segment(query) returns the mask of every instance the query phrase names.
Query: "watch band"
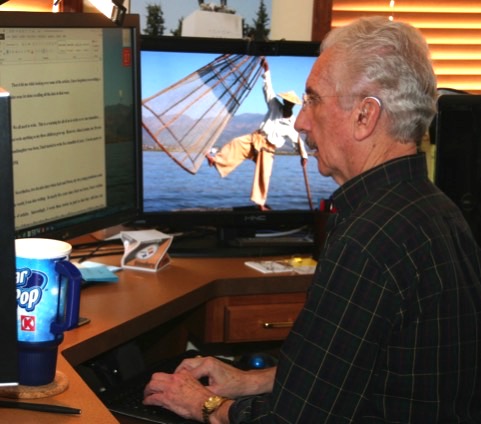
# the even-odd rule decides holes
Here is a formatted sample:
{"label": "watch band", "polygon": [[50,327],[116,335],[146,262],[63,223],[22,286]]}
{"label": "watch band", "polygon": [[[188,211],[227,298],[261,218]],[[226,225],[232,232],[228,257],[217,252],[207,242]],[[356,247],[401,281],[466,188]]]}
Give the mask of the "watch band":
{"label": "watch band", "polygon": [[210,424],[210,417],[224,402],[228,400],[228,398],[216,395],[213,395],[208,398],[205,402],[202,408],[202,413],[203,423],[206,424]]}

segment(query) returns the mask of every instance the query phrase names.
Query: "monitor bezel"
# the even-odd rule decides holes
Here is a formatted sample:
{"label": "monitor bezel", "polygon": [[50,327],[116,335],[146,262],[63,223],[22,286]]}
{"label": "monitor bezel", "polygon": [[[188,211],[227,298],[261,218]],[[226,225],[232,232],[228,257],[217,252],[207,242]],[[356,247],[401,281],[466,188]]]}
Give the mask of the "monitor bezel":
{"label": "monitor bezel", "polygon": [[0,356],[0,387],[17,385],[19,376],[18,371],[17,330],[17,310],[15,280],[15,246],[13,184],[13,176],[10,109],[10,95],[2,89],[0,97],[0,108],[2,115],[0,122],[1,127],[0,150],[0,205],[3,205],[0,209],[0,246],[2,253],[0,257],[0,269],[2,270],[0,280],[0,338],[2,345]]}

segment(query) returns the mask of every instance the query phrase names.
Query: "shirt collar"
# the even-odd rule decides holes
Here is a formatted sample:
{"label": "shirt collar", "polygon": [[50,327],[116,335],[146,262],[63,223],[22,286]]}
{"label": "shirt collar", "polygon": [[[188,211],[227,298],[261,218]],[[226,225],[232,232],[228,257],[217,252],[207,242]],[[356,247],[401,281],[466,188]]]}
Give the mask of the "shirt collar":
{"label": "shirt collar", "polygon": [[418,153],[414,155],[405,156],[391,160],[373,168],[353,178],[345,183],[334,192],[332,197],[334,206],[341,216],[346,216],[359,206],[362,201],[374,190],[384,186],[389,186],[403,181],[427,178],[427,167],[425,153]]}

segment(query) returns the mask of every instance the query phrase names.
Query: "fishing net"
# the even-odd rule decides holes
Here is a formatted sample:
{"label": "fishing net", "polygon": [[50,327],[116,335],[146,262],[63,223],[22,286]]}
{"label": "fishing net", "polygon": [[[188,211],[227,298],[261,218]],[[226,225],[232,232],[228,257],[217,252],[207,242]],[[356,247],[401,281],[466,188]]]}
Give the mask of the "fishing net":
{"label": "fishing net", "polygon": [[261,63],[262,57],[230,54],[220,56],[208,64],[177,82],[146,99],[142,103],[142,125],[145,133],[177,163],[188,172],[195,174],[205,160],[205,156],[210,150],[227,124],[256,82],[262,71]]}

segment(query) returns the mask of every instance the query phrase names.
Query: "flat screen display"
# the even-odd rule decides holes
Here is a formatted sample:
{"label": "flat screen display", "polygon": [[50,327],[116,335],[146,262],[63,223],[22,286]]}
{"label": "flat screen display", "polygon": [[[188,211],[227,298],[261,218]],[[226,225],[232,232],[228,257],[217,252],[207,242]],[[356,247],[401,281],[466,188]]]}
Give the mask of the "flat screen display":
{"label": "flat screen display", "polygon": [[481,246],[481,95],[461,94],[442,94],[438,100],[438,112],[432,126],[431,136],[436,147],[434,180],[436,185],[442,189],[460,208],[471,228],[477,241]]}
{"label": "flat screen display", "polygon": [[46,236],[65,239],[136,218],[139,208],[139,186],[138,149],[140,137],[138,38],[138,16],[127,16],[121,28],[100,14],[1,12],[0,17],[0,84],[10,92],[12,97],[12,134],[15,212],[15,226],[18,237]]}
{"label": "flat screen display", "polygon": [[[289,142],[276,151],[267,200],[268,211],[262,213],[250,199],[255,169],[254,161],[246,160],[225,178],[221,178],[215,167],[209,166],[205,154],[213,154],[235,137],[257,131],[268,109],[263,94],[262,60],[267,60],[274,90],[278,93],[292,91],[300,98],[304,91],[306,79],[318,54],[319,46],[314,43],[292,42],[249,42],[237,40],[199,39],[182,37],[174,42],[170,36],[142,40],[141,59],[141,70],[143,113],[143,217],[147,222],[172,227],[198,224],[234,227],[250,226],[273,230],[286,226],[301,226],[311,221],[309,197],[316,209],[321,199],[328,198],[337,186],[334,181],[319,174],[316,159],[310,156],[305,174],[300,164],[300,156]],[[159,124],[151,121],[161,121],[163,126],[157,134],[152,128],[159,129]],[[300,106],[294,106],[294,115],[298,114]],[[187,152],[184,140],[190,141]]]}

